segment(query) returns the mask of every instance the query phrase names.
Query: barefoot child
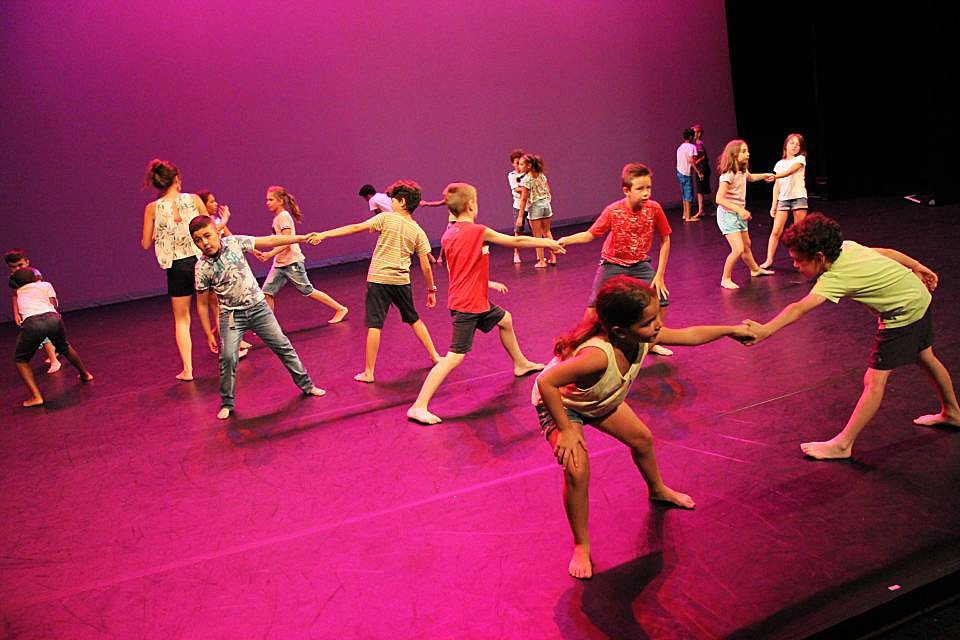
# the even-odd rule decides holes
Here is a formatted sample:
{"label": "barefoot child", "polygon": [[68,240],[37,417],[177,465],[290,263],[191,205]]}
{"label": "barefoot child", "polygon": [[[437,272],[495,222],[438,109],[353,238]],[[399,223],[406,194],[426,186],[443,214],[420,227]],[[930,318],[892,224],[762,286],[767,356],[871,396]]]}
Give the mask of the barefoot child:
{"label": "barefoot child", "polygon": [[[522,214],[520,213],[521,197],[522,190],[521,184],[527,173],[521,165],[522,158],[527,154],[523,149],[514,149],[510,154],[509,158],[513,169],[507,174],[508,184],[511,194],[513,205],[514,235],[519,236],[524,234],[525,222],[529,208],[529,204]],[[519,254],[519,250],[515,248],[513,258],[514,263],[520,263],[521,259]]]}
{"label": "barefoot child", "polygon": [[[607,281],[616,276],[625,275],[636,278],[653,287],[658,293],[660,303],[661,323],[665,315],[669,293],[665,285],[664,276],[670,252],[670,235],[672,231],[661,206],[650,198],[652,191],[652,174],[644,164],[632,163],[624,166],[621,175],[622,188],[625,198],[612,203],[605,208],[589,230],[561,238],[559,242],[564,246],[589,242],[607,233],[607,237],[601,249],[601,260],[596,272],[584,320],[588,320],[595,315],[595,302],[598,291]],[[655,272],[651,266],[649,256],[655,231],[660,240],[658,266]],[[661,345],[654,345],[650,352],[665,356],[672,355],[672,351]]]}
{"label": "barefoot child", "polygon": [[428,410],[429,403],[441,383],[463,360],[471,349],[474,334],[477,329],[486,333],[497,327],[502,345],[513,361],[515,377],[542,369],[544,365],[529,361],[521,351],[514,332],[511,313],[488,302],[488,287],[505,294],[507,290],[506,285],[488,280],[489,264],[489,248],[485,243],[490,242],[513,248],[545,248],[562,253],[563,249],[555,240],[544,238],[518,237],[501,234],[475,222],[478,210],[476,187],[465,183],[451,183],[444,189],[444,197],[450,211],[457,216],[457,222],[444,233],[442,244],[447,257],[449,276],[448,304],[453,320],[453,335],[448,353],[432,368],[424,382],[415,403],[407,410],[407,417],[423,424],[437,424],[442,420]]}
{"label": "barefoot child", "polygon": [[411,255],[416,254],[427,286],[427,309],[436,306],[436,290],[429,258],[431,248],[426,234],[411,216],[420,203],[422,193],[418,183],[411,181],[397,181],[388,188],[387,193],[391,200],[391,209],[377,214],[364,222],[337,228],[319,234],[323,239],[367,231],[380,233],[368,271],[365,302],[365,322],[367,329],[364,370],[353,377],[357,381],[371,383],[375,380],[374,373],[383,325],[391,304],[396,306],[404,323],[408,323],[434,363],[439,362],[440,357],[435,348],[426,325],[419,317],[414,306],[410,278]]}
{"label": "barefoot child", "polygon": [[818,280],[807,296],[787,306],[774,318],[765,324],[745,320],[758,336],[751,343],[758,342],[797,320],[826,300],[836,303],[845,296],[864,304],[878,315],[878,328],[870,364],[864,377],[864,389],[854,410],[842,431],[828,441],[803,443],[800,448],[808,456],[821,459],[850,457],[854,441],[879,408],[889,374],[894,368],[915,362],[925,370],[937,392],[941,406],[941,413],[919,417],[913,421],[919,425],[947,424],[960,427],[960,411],[949,372],[932,352],[931,292],[937,287],[937,275],[919,262],[895,250],[867,248],[852,241],[844,241],[838,223],[828,217],[814,213],[789,228],[781,237],[797,269],[805,277]]}
{"label": "barefoot child", "polygon": [[629,446],[635,464],[647,485],[650,499],[692,509],[695,501],[665,485],[658,468],[650,430],[624,401],[651,345],[658,343],[695,346],[727,336],[743,339],[753,336],[745,326],[699,326],[677,329],[664,328],[658,316],[659,301],[655,290],[636,278],[618,276],[608,281],[598,293],[595,316],[583,322],[569,334],[558,339],[554,349],[555,357],[538,377],[531,398],[540,418],[541,429],[564,471],[563,503],[574,538],[574,551],[567,570],[572,577],[589,579],[592,575],[588,529],[588,496],[589,462],[583,435],[583,424],[590,424]]}
{"label": "barefoot child", "polygon": [[740,288],[732,279],[732,270],[738,259],[742,259],[750,271],[750,275],[754,277],[773,274],[774,272],[760,267],[756,262],[752,253],[747,221],[751,219],[751,214],[745,207],[746,183],[761,180],[771,182],[775,179],[773,173],[751,174],[748,169],[749,152],[747,144],[743,140],[735,139],[727,144],[718,162],[719,186],[715,199],[717,206],[717,224],[732,249],[725,260],[722,273],[721,286],[728,289]]}
{"label": "barefoot child", "polygon": [[774,167],[776,181],[774,184],[770,214],[774,219],[772,230],[768,241],[767,256],[764,262],[760,264],[760,268],[768,268],[773,262],[780,238],[792,210],[794,223],[802,221],[806,215],[808,204],[805,182],[806,150],[803,136],[795,133],[787,136],[783,148],[783,157]]}
{"label": "barefoot child", "polygon": [[[195,285],[198,295],[198,307],[201,323],[211,351],[219,354],[221,407],[216,418],[225,419],[233,412],[235,397],[235,378],[239,347],[244,331],[251,329],[280,358],[298,387],[306,394],[316,396],[324,395],[324,391],[314,386],[290,341],[283,333],[242,253],[301,242],[320,243],[319,234],[257,237],[234,235],[221,238],[212,218],[204,215],[192,219],[189,229],[194,242],[203,254],[196,264]],[[218,296],[220,311],[221,341],[218,345],[209,320],[209,302],[210,288]]]}
{"label": "barefoot child", "polygon": [[[21,249],[11,249],[5,253],[5,261],[11,273],[9,281],[9,285],[12,290],[16,290],[17,286],[13,279],[12,274],[19,269],[30,267],[30,262],[25,252]],[[44,339],[41,345],[44,349],[47,357],[46,362],[49,366],[47,372],[49,374],[55,373],[60,370],[61,364],[58,359],[55,348],[49,339]],[[42,275],[37,271],[38,276],[42,281]],[[15,292],[12,302],[16,303]]]}
{"label": "barefoot child", "polygon": [[[254,254],[263,262],[273,257],[273,263],[264,283],[263,292],[271,310],[275,310],[274,298],[288,280],[302,295],[322,303],[336,311],[327,323],[334,324],[342,321],[348,311],[347,307],[339,303],[326,293],[314,289],[308,277],[305,266],[305,258],[297,243],[286,243],[267,252]],[[291,235],[295,233],[294,218],[298,222],[302,222],[302,215],[294,197],[282,186],[270,186],[266,193],[266,207],[274,216],[272,226],[275,235]]]}
{"label": "barefoot child", "polygon": [[11,282],[17,286],[14,296],[14,319],[21,329],[16,344],[14,357],[17,370],[31,394],[30,398],[21,404],[25,407],[41,406],[44,402],[28,362],[44,339],[49,339],[56,349],[56,353],[64,355],[79,372],[79,379],[84,382],[92,380],[93,376],[84,366],[75,350],[68,344],[62,319],[57,310],[57,301],[55,291],[50,283],[41,281],[36,270],[29,268],[20,268],[11,275]]}

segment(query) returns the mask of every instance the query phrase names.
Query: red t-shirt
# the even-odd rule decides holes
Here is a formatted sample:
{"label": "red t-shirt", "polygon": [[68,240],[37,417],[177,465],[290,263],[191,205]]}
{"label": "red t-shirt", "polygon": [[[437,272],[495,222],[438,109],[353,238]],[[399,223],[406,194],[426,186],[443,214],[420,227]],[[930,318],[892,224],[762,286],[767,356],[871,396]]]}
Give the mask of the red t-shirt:
{"label": "red t-shirt", "polygon": [[649,199],[639,212],[634,212],[624,198],[607,206],[588,231],[597,238],[610,231],[601,250],[601,260],[625,266],[629,266],[648,259],[648,253],[652,245],[654,229],[661,239],[670,234],[672,230],[659,203]]}
{"label": "red t-shirt", "polygon": [[482,313],[489,310],[488,291],[489,263],[489,247],[483,244],[483,237],[486,227],[472,222],[460,221],[449,226],[442,237],[441,243],[447,258],[447,264],[449,275],[448,306],[450,310],[471,313]]}

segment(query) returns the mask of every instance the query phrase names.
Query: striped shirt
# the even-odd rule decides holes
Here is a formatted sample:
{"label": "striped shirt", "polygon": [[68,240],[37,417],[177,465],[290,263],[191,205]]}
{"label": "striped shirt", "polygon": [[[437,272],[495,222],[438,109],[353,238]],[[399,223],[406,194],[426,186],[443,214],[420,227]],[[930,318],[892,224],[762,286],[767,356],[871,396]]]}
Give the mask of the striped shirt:
{"label": "striped shirt", "polygon": [[411,257],[415,252],[418,256],[431,252],[429,240],[420,226],[410,217],[395,213],[381,213],[368,220],[371,225],[371,232],[378,231],[380,235],[372,257],[366,281],[383,284],[403,285],[411,283],[409,274]]}

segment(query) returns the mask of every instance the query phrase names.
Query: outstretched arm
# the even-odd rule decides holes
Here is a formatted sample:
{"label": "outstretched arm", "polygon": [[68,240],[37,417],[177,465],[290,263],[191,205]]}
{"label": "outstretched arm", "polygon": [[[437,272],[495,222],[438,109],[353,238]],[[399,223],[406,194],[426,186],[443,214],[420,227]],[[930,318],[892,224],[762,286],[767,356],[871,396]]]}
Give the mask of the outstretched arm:
{"label": "outstretched arm", "polygon": [[714,341],[720,338],[728,336],[742,342],[752,340],[756,337],[754,332],[744,324],[727,326],[717,325],[705,325],[688,327],[680,329],[674,329],[663,327],[659,331],[656,342],[658,344],[685,346],[695,346]]}
{"label": "outstretched arm", "polygon": [[373,218],[360,223],[352,224],[325,231],[320,233],[321,239],[344,236],[371,230],[373,225]]}
{"label": "outstretched arm", "polygon": [[757,174],[748,172],[746,177],[747,181],[751,182],[760,181],[772,182],[776,179],[776,175],[772,173],[761,173]]}
{"label": "outstretched arm", "polygon": [[810,293],[799,301],[786,306],[777,316],[765,324],[761,324],[751,320],[743,321],[756,335],[755,339],[749,340],[745,343],[751,345],[759,342],[799,319],[807,313],[824,302],[826,298],[814,293]]}
{"label": "outstretched arm", "polygon": [[790,176],[800,170],[804,165],[803,163],[799,162],[794,162],[789,169],[782,173],[774,174],[774,178],[778,179]]}
{"label": "outstretched arm", "polygon": [[539,238],[527,236],[509,236],[495,231],[487,227],[484,232],[484,241],[514,248],[533,248],[540,247],[549,249],[554,252],[562,254],[566,252],[562,245],[557,240],[546,238]]}
{"label": "outstretched arm", "polygon": [[144,250],[148,250],[153,240],[155,209],[155,203],[151,202],[146,206],[144,214],[144,220],[142,234],[141,245]]}
{"label": "outstretched arm", "polygon": [[938,278],[937,274],[914,259],[898,251],[892,249],[874,248],[878,253],[894,260],[903,265],[915,273],[921,280],[931,293],[936,289],[938,282]]}
{"label": "outstretched arm", "polygon": [[597,237],[588,231],[583,231],[560,238],[558,241],[562,246],[567,246],[573,244],[589,243]]}
{"label": "outstretched arm", "polygon": [[271,248],[304,242],[315,245],[320,243],[323,235],[318,232],[313,232],[305,235],[299,234],[263,236],[254,238],[254,245],[256,249]]}
{"label": "outstretched arm", "polygon": [[444,199],[432,201],[420,200],[419,206],[431,207],[435,207],[442,206],[446,203]]}

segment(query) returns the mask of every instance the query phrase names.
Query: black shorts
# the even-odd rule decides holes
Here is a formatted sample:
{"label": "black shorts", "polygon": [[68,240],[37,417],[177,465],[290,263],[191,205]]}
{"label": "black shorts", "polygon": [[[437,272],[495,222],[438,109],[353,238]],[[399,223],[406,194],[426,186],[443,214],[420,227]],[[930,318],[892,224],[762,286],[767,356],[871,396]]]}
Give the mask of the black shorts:
{"label": "black shorts", "polygon": [[45,338],[49,338],[59,355],[65,355],[69,348],[62,319],[58,313],[48,312],[27,317],[22,322],[16,344],[14,358],[18,362],[29,362],[29,361]]}
{"label": "black shorts", "polygon": [[194,256],[185,258],[179,259],[173,261],[170,268],[166,269],[168,295],[173,297],[191,296],[195,290],[195,266],[198,259]]}
{"label": "black shorts", "polygon": [[497,326],[506,314],[505,310],[491,303],[488,311],[480,313],[470,313],[450,310],[453,318],[453,333],[449,351],[458,354],[465,354],[471,351],[474,334],[477,329],[483,332],[487,333]]}
{"label": "black shorts", "polygon": [[708,171],[703,172],[703,178],[701,178],[694,169],[691,174],[693,179],[693,185],[696,193],[701,194],[708,194],[711,192],[710,181],[710,172]]}
{"label": "black shorts", "polygon": [[365,301],[365,326],[369,328],[382,329],[388,311],[391,304],[397,307],[404,323],[412,324],[418,321],[419,317],[414,307],[412,296],[411,284],[396,285],[367,282]]}
{"label": "black shorts", "polygon": [[875,340],[875,346],[870,358],[870,368],[880,370],[890,370],[903,365],[916,363],[920,352],[932,346],[933,336],[931,307],[929,307],[921,319],[902,327],[878,329]]}

